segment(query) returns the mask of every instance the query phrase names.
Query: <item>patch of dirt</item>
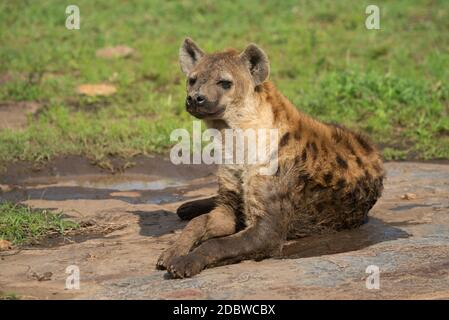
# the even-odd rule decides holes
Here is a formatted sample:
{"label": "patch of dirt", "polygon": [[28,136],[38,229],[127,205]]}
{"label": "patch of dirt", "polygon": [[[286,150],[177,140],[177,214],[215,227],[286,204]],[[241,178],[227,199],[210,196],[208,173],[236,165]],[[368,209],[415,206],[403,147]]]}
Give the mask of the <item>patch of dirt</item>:
{"label": "patch of dirt", "polygon": [[76,88],[76,92],[80,94],[93,97],[96,96],[109,96],[117,92],[117,87],[111,84],[101,83],[99,84],[84,84],[80,85]]}
{"label": "patch of dirt", "polygon": [[19,129],[24,128],[27,124],[27,120],[29,115],[35,114],[40,108],[41,104],[37,102],[27,101],[21,102],[0,102],[0,129]]}
{"label": "patch of dirt", "polygon": [[6,72],[4,73],[0,73],[0,84],[2,84],[10,81],[14,78],[13,77],[10,73]]}
{"label": "patch of dirt", "polygon": [[124,45],[117,45],[119,46],[112,47],[108,47],[100,49],[96,51],[96,55],[97,57],[109,59],[124,58],[131,56],[134,53],[134,49]]}

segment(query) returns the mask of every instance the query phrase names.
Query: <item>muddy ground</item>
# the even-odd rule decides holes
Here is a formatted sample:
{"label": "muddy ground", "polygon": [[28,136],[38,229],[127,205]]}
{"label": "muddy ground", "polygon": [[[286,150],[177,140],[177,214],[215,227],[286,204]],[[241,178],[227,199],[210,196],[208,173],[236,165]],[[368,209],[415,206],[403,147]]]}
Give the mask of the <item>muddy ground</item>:
{"label": "muddy ground", "polygon": [[[213,195],[217,189],[212,168],[201,166],[175,166],[160,158],[138,158],[135,167],[113,175],[94,167],[81,158],[72,157],[58,160],[36,171],[21,163],[10,166],[0,177],[1,192],[0,199],[20,201],[34,207],[61,210],[69,217],[95,227],[82,234],[66,238],[46,239],[42,244],[3,252],[0,256],[0,291],[19,294],[22,298],[65,299],[254,299],[369,299],[384,298],[415,299],[449,299],[449,164],[397,162],[387,163],[388,176],[383,197],[371,211],[369,222],[359,229],[330,235],[306,238],[285,244],[283,259],[270,259],[259,262],[251,261],[206,270],[191,279],[170,279],[164,271],[157,271],[154,267],[159,254],[172,243],[185,225],[175,214],[176,208],[185,201]],[[76,265],[80,270],[80,290],[66,290],[66,267]],[[367,289],[367,267],[373,265],[379,268],[380,289]]]}

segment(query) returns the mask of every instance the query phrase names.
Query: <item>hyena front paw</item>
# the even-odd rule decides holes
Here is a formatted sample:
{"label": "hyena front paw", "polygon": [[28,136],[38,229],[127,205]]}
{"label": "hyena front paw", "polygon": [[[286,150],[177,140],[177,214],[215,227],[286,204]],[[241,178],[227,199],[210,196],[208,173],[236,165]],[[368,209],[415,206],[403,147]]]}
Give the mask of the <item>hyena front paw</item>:
{"label": "hyena front paw", "polygon": [[187,254],[187,252],[186,252],[180,248],[175,246],[173,246],[164,251],[160,256],[156,264],[156,269],[161,270],[166,270],[171,260],[174,258]]}
{"label": "hyena front paw", "polygon": [[193,253],[187,254],[189,255],[174,258],[171,260],[167,269],[171,275],[177,278],[184,278],[193,276],[201,272],[206,266],[206,262],[203,256]]}

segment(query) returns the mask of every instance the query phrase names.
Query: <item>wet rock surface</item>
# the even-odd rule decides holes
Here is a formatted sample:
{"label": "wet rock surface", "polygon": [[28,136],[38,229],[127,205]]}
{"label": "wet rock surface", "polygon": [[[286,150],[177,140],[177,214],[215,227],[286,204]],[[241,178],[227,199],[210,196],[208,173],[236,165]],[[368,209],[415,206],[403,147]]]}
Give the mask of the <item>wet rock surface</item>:
{"label": "wet rock surface", "polygon": [[[158,158],[154,163],[148,163],[144,173],[134,169],[124,174],[109,175],[105,173],[80,170],[83,166],[75,166],[79,171],[55,169],[50,176],[47,171],[30,175],[25,173],[3,177],[0,198],[23,202],[35,207],[63,210],[66,215],[75,220],[93,219],[98,225],[121,226],[104,236],[82,239],[68,239],[62,245],[32,247],[0,254],[0,291],[13,292],[28,298],[139,299],[375,299],[381,298],[402,299],[449,299],[449,165],[441,164],[394,162],[386,164],[388,175],[383,196],[371,211],[369,222],[358,229],[329,235],[309,237],[286,243],[282,257],[255,262],[251,261],[209,269],[190,279],[170,279],[164,271],[157,271],[154,266],[160,253],[174,241],[186,223],[179,220],[175,212],[177,207],[185,201],[212,196],[218,188],[210,170],[175,167]],[[80,290],[66,290],[66,268],[72,264],[80,268]],[[379,289],[368,289],[374,276],[370,271],[379,269]],[[53,274],[47,281],[38,281],[29,274]]]}

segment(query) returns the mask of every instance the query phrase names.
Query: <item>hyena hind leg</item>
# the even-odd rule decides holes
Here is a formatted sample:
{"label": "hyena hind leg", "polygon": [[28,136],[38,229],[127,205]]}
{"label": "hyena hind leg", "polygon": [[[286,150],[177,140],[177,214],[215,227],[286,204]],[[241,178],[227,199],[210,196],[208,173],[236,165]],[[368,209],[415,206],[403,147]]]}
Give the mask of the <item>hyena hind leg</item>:
{"label": "hyena hind leg", "polygon": [[217,197],[215,195],[214,197],[203,199],[186,202],[179,207],[176,212],[180,219],[185,220],[190,220],[201,215],[211,212],[216,206]]}

